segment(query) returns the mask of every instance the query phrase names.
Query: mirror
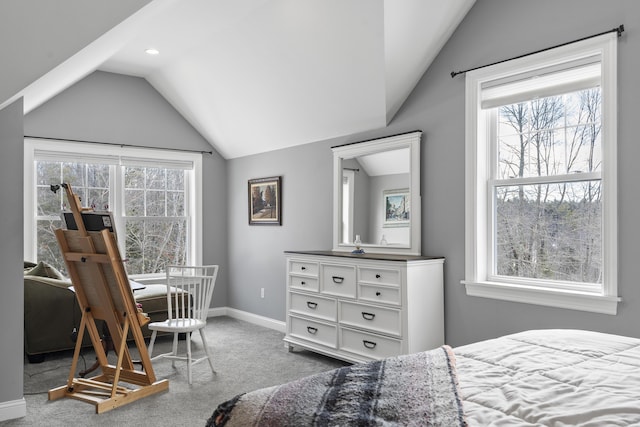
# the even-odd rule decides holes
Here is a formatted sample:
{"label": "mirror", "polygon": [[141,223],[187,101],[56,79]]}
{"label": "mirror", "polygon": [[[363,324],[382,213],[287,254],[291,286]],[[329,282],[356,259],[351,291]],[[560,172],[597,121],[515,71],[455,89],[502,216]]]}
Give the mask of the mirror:
{"label": "mirror", "polygon": [[334,159],[334,204],[333,251],[352,251],[357,247],[354,243],[358,236],[361,242],[360,246],[367,253],[389,253],[421,255],[420,147],[421,131],[382,138],[363,142],[332,147]]}

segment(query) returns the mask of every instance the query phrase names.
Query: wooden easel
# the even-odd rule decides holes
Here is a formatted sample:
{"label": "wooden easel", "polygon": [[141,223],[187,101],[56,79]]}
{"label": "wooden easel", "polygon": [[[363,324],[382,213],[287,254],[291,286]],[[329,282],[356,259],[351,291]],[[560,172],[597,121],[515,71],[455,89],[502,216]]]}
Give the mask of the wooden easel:
{"label": "wooden easel", "polygon": [[[168,380],[156,381],[154,372],[141,329],[150,319],[138,310],[116,242],[114,234],[105,229],[99,232],[87,231],[82,218],[82,211],[89,210],[81,207],[79,198],[73,192],[69,184],[60,184],[65,190],[78,230],[56,229],[55,233],[71,279],[82,314],[72,364],[66,385],[48,391],[49,401],[67,397],[95,404],[96,413],[101,413],[168,389]],[[75,373],[85,330],[89,333],[102,374],[90,378],[75,378]],[[99,318],[105,322],[117,353],[116,366],[109,364],[96,323]],[[126,338],[131,335],[139,354],[142,371],[134,369]]]}

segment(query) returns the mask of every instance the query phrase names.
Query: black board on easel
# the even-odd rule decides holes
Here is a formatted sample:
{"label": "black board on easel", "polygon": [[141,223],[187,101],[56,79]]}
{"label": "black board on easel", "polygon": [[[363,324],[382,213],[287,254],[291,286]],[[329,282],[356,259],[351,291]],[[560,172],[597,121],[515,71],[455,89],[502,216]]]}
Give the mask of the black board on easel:
{"label": "black board on easel", "polygon": [[[113,233],[114,231],[114,223],[112,213],[105,211],[90,211],[81,213],[86,231],[99,231],[106,229]],[[72,211],[63,211],[61,215],[63,222],[68,230],[78,230],[78,228]]]}

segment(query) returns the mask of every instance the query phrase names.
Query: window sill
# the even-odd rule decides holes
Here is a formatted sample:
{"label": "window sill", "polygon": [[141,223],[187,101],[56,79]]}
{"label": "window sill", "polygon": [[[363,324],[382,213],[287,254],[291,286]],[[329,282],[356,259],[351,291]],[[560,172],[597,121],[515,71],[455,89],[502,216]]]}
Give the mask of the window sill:
{"label": "window sill", "polygon": [[621,297],[600,295],[569,291],[493,282],[480,282],[462,281],[466,288],[467,295],[516,302],[598,313],[613,315],[617,315],[617,305],[621,301]]}
{"label": "window sill", "polygon": [[133,280],[144,285],[150,284],[165,283],[166,281],[166,274],[138,274],[136,275],[129,275],[129,279]]}

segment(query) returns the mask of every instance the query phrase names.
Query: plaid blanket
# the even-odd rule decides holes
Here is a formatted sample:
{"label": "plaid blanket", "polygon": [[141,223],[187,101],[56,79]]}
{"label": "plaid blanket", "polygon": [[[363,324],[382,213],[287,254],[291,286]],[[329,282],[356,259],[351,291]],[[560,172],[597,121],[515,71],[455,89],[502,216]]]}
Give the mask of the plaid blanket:
{"label": "plaid blanket", "polygon": [[466,426],[455,370],[455,358],[450,347],[443,346],[433,350],[344,367],[307,377],[281,385],[266,388],[239,395],[217,407],[207,423],[207,427],[260,426],[384,426]]}

